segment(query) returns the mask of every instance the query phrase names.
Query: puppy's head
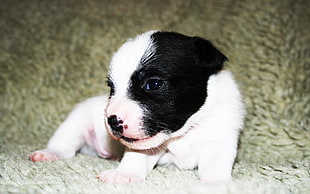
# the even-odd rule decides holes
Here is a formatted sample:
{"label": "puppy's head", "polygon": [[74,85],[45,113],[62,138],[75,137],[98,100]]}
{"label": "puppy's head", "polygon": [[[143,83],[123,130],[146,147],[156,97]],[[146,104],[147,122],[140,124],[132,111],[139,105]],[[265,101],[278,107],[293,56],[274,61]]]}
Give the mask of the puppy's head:
{"label": "puppy's head", "polygon": [[193,114],[198,111],[205,101],[207,97],[207,85],[209,76],[216,73],[222,69],[226,57],[207,40],[197,37],[190,37],[176,33],[170,32],[149,31],[132,39],[129,39],[114,55],[112,59],[108,79],[108,84],[110,88],[110,97],[108,105],[106,109],[106,121],[108,130],[112,137],[120,141],[129,148],[141,150],[158,147],[170,138],[175,136],[178,131]]}

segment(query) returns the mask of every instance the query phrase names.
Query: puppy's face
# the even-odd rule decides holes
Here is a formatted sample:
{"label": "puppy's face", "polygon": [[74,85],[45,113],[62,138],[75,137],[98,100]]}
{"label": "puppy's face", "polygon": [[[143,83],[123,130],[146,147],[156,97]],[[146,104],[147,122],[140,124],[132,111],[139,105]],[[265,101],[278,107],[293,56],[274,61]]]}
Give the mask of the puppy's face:
{"label": "puppy's face", "polygon": [[108,81],[111,90],[109,102],[106,111],[106,121],[109,132],[113,138],[120,140],[123,144],[132,149],[143,150],[158,147],[175,134],[185,123],[204,103],[207,97],[207,85],[209,76],[221,70],[226,57],[220,52],[208,41],[197,37],[190,37],[175,33],[150,31],[127,41],[113,56],[111,63]]}

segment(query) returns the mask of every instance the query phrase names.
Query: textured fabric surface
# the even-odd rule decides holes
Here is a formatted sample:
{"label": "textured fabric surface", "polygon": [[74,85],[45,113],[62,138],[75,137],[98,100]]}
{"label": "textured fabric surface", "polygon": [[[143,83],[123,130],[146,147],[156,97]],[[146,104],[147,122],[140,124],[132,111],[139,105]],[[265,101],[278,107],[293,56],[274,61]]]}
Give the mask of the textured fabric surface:
{"label": "textured fabric surface", "polygon": [[[300,0],[273,1],[263,0],[254,1],[250,0],[138,0],[134,1],[122,0],[78,0],[32,1],[0,0],[0,7],[0,193],[157,193],[310,193],[310,26],[310,1]],[[116,167],[117,162],[80,154],[73,158],[61,161],[32,163],[28,159],[29,152],[44,148],[49,138],[75,104],[89,97],[106,92],[105,79],[109,62],[113,53],[126,39],[150,29],[176,31],[189,35],[198,35],[211,40],[230,58],[225,67],[233,72],[242,90],[247,110],[244,129],[241,135],[238,156],[233,171],[233,182],[209,184],[198,181],[196,170],[180,170],[174,166],[166,167],[157,167],[150,175],[145,183],[116,185],[100,183],[95,177],[102,171]]]}

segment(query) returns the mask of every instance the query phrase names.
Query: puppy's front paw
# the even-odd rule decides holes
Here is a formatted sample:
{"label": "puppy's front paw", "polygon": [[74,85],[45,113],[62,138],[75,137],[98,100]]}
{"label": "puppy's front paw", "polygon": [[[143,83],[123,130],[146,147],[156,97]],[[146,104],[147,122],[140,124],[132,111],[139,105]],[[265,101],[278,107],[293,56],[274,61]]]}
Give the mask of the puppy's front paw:
{"label": "puppy's front paw", "polygon": [[103,182],[120,183],[125,183],[138,182],[142,182],[145,180],[140,177],[136,175],[123,172],[121,172],[117,170],[108,170],[97,176],[98,179]]}
{"label": "puppy's front paw", "polygon": [[38,150],[40,151],[36,151],[32,153],[29,157],[30,160],[34,162],[45,161],[50,161],[57,160],[59,159],[57,155],[53,153],[43,150]]}

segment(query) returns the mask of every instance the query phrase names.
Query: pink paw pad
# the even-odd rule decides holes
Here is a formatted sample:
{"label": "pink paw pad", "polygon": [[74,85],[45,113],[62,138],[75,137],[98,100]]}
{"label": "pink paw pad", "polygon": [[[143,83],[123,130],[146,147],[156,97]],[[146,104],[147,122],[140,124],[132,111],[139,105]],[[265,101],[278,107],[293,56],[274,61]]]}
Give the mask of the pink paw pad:
{"label": "pink paw pad", "polygon": [[37,151],[33,153],[29,156],[29,159],[34,162],[45,161],[49,161],[58,160],[58,158],[55,154],[45,151]]}
{"label": "pink paw pad", "polygon": [[106,171],[101,174],[97,176],[98,179],[103,182],[118,183],[126,183],[139,182],[143,182],[144,180],[137,176],[132,174],[129,174],[117,171],[118,170],[108,170],[110,171]]}

